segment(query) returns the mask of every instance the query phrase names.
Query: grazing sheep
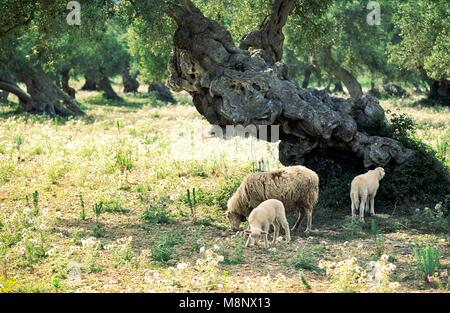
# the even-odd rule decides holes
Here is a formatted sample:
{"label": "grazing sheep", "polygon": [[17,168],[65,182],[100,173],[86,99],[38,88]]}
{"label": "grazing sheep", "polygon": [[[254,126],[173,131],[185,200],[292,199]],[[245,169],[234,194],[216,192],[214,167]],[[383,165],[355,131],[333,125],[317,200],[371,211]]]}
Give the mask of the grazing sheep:
{"label": "grazing sheep", "polygon": [[310,231],[312,224],[312,211],[318,199],[319,187],[319,177],[315,172],[303,166],[292,166],[279,170],[270,172],[252,173],[246,176],[244,180],[234,194],[229,200],[227,205],[228,209],[226,214],[234,231],[239,230],[240,223],[244,221],[249,215],[252,210],[265,200],[272,199],[277,199],[283,203],[288,212],[295,209],[299,210],[299,216],[292,230],[299,232],[301,223],[305,215],[307,216],[307,226],[306,231]]}
{"label": "grazing sheep", "polygon": [[351,190],[350,195],[352,204],[351,205],[352,218],[356,218],[356,210],[359,208],[360,221],[364,222],[364,211],[369,212],[369,200],[370,202],[370,214],[375,216],[374,207],[374,199],[376,195],[377,191],[379,187],[379,181],[384,177],[385,173],[384,169],[381,167],[377,167],[376,169],[370,170],[366,173],[361,175],[356,176],[352,181],[351,186]]}
{"label": "grazing sheep", "polygon": [[268,248],[268,234],[271,224],[274,228],[272,244],[274,244],[279,234],[280,223],[285,232],[287,241],[290,242],[290,236],[289,225],[285,215],[285,209],[283,204],[281,201],[274,199],[270,199],[263,202],[251,212],[248,219],[250,228],[244,232],[249,235],[245,248],[251,243],[251,245],[257,244],[260,235],[264,235],[265,244],[265,248]]}

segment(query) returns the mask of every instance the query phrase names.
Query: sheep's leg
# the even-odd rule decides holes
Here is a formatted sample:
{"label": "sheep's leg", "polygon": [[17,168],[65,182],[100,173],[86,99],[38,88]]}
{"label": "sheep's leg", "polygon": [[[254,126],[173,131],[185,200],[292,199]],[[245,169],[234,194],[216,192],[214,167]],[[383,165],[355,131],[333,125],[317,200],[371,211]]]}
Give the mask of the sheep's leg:
{"label": "sheep's leg", "polygon": [[355,219],[356,217],[356,211],[359,205],[358,200],[358,195],[354,193],[351,193],[351,209],[352,219]]}
{"label": "sheep's leg", "polygon": [[280,221],[281,224],[285,232],[287,242],[289,242],[291,240],[290,236],[290,232],[289,225],[285,217],[284,219]]}
{"label": "sheep's leg", "polygon": [[248,247],[249,244],[251,239],[251,235],[249,235],[245,245],[245,247]]}
{"label": "sheep's leg", "polygon": [[360,217],[360,221],[364,223],[364,215],[365,207],[367,204],[367,194],[363,194],[361,195],[360,204],[360,209],[359,207],[360,213],[359,211]]}
{"label": "sheep's leg", "polygon": [[375,195],[374,195],[370,197],[370,214],[371,216],[375,216],[374,207],[374,201]]}
{"label": "sheep's leg", "polygon": [[305,214],[305,210],[302,208],[300,208],[299,212],[300,210],[299,216],[296,222],[292,228],[291,231],[295,231],[296,229],[296,233],[299,234],[300,232],[300,227],[301,223],[303,220]]}
{"label": "sheep's leg", "polygon": [[276,242],[276,238],[278,237],[279,233],[279,226],[277,222],[275,221],[272,225],[274,229],[273,237],[272,241],[272,245],[274,245]]}
{"label": "sheep's leg", "polygon": [[306,232],[311,232],[312,228],[312,212],[310,209],[307,213],[307,227]]}

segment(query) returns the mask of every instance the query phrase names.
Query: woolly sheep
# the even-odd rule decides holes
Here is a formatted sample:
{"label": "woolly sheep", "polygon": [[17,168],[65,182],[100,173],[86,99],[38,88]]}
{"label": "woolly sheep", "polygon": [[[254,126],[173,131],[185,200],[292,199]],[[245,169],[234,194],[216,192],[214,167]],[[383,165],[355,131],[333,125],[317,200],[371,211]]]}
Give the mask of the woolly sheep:
{"label": "woolly sheep", "polygon": [[384,177],[385,173],[384,169],[381,167],[377,167],[376,169],[370,170],[366,173],[361,175],[356,176],[352,181],[351,186],[351,190],[350,194],[351,200],[351,210],[353,220],[356,216],[356,210],[359,208],[360,221],[364,222],[364,211],[369,212],[369,201],[370,203],[370,214],[375,216],[374,207],[374,199],[376,195],[377,191],[379,187],[379,181]]}
{"label": "woolly sheep", "polygon": [[246,220],[252,210],[265,200],[272,199],[276,199],[282,202],[288,212],[296,209],[300,212],[298,218],[292,229],[299,232],[301,223],[305,215],[307,216],[307,226],[306,231],[310,231],[312,224],[312,211],[318,199],[319,189],[319,177],[315,172],[303,166],[292,166],[279,170],[270,172],[252,173],[247,175],[237,190],[229,200],[227,205],[228,209],[226,213],[231,225],[233,232],[239,230],[240,223]]}
{"label": "woolly sheep", "polygon": [[287,241],[290,242],[290,236],[289,225],[285,215],[285,209],[283,204],[281,201],[274,199],[270,199],[263,202],[251,212],[248,219],[249,223],[249,229],[244,232],[249,235],[245,246],[257,244],[260,235],[264,235],[265,244],[265,248],[268,248],[268,234],[271,224],[274,229],[272,244],[274,244],[279,234],[280,223],[285,232]]}

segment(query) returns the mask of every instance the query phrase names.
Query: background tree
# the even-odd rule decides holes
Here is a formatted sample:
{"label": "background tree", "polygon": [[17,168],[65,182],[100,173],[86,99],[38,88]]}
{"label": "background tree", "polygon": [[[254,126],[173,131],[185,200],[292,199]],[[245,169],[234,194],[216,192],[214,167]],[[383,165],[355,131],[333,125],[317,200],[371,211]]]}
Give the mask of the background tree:
{"label": "background tree", "polygon": [[391,44],[389,48],[390,61],[403,69],[419,72],[428,84],[430,97],[449,101],[450,99],[450,88],[448,79],[450,75],[450,2],[443,0],[433,1],[421,0],[419,1],[409,1],[399,4],[393,20],[399,32],[399,42]]}

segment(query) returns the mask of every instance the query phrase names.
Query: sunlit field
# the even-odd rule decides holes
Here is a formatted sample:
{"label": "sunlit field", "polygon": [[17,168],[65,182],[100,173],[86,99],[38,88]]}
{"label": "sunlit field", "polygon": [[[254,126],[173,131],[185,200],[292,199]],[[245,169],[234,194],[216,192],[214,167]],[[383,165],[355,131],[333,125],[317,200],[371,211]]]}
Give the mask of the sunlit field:
{"label": "sunlit field", "polygon": [[[126,101],[114,103],[104,100],[98,93],[80,92],[76,95],[88,115],[67,120],[27,115],[12,115],[7,107],[1,107],[0,135],[0,291],[39,292],[233,292],[237,291],[308,292],[443,292],[449,289],[447,273],[450,263],[449,219],[444,216],[439,198],[432,207],[406,207],[407,214],[395,214],[395,207],[376,207],[377,217],[369,218],[364,225],[350,221],[350,207],[323,207],[320,202],[315,210],[312,234],[295,236],[290,243],[280,242],[267,250],[260,247],[244,248],[245,238],[242,233],[231,233],[224,214],[226,203],[245,175],[253,171],[265,171],[280,168],[276,143],[259,142],[254,139],[237,137],[227,140],[211,137],[208,132],[210,125],[196,112],[187,93],[175,94],[177,104],[165,104],[143,93],[123,96]],[[439,159],[450,166],[450,109],[441,107],[432,107],[416,104],[422,97],[414,96],[409,98],[381,100],[383,107],[391,112],[407,114],[417,122],[416,136],[435,150]],[[321,210],[334,213],[319,214]],[[422,255],[428,256],[426,261],[421,260]],[[289,216],[290,224],[296,216]],[[437,254],[438,264],[433,263]]]}

